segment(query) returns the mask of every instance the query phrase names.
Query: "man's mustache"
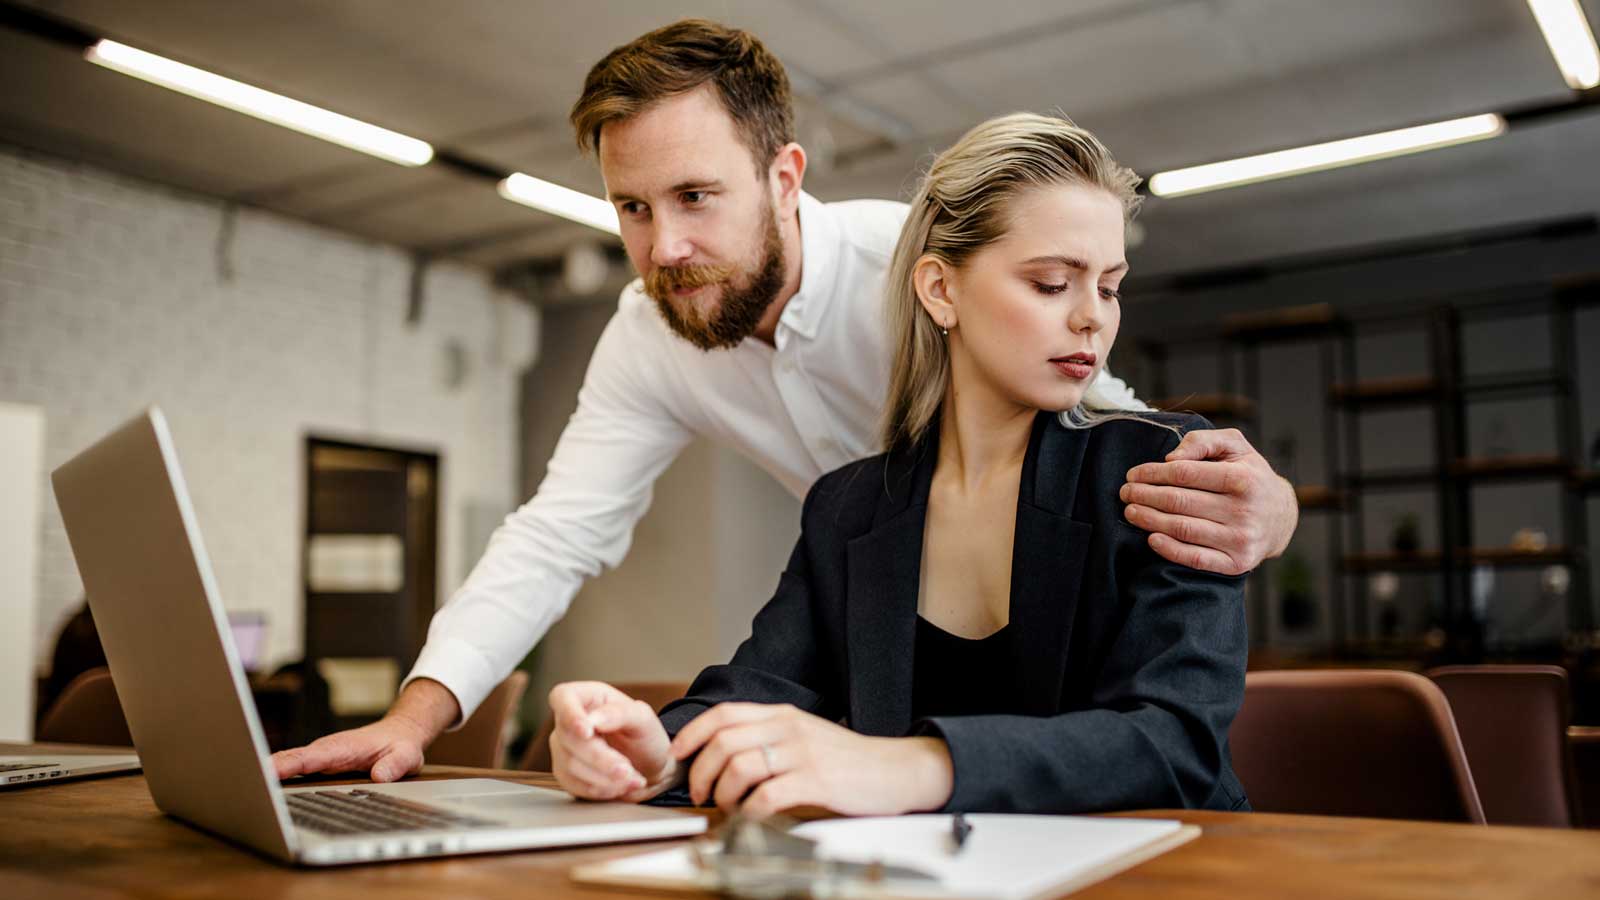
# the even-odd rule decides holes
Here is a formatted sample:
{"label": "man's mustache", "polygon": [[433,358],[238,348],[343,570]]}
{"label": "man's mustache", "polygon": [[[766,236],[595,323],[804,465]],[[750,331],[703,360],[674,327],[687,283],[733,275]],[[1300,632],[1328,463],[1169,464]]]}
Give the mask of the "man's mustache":
{"label": "man's mustache", "polygon": [[733,266],[689,265],[691,266],[658,267],[645,276],[645,290],[651,296],[658,299],[668,299],[676,290],[695,289],[724,282],[730,278],[733,272]]}

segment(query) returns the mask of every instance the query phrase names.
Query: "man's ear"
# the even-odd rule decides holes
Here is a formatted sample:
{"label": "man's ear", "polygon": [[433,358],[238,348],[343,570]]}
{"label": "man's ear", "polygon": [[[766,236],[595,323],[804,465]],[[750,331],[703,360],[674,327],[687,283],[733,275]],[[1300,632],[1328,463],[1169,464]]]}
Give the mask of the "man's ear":
{"label": "man's ear", "polygon": [[805,151],[798,143],[790,142],[780,149],[769,166],[768,181],[774,193],[773,205],[780,219],[785,220],[794,215],[798,208],[807,162]]}
{"label": "man's ear", "polygon": [[947,330],[956,327],[959,321],[956,308],[957,288],[954,278],[955,270],[944,260],[931,254],[924,254],[913,266],[912,281],[918,300],[926,312],[938,326]]}

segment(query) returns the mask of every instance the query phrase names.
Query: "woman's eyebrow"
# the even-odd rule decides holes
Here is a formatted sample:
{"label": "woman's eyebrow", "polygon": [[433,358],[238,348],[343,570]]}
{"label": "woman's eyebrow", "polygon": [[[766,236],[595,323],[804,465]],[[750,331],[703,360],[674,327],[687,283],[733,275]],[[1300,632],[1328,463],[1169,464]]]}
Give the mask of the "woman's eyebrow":
{"label": "woman's eyebrow", "polygon": [[[1082,271],[1086,271],[1090,268],[1084,260],[1076,257],[1064,255],[1045,255],[1028,259],[1023,262],[1024,265],[1030,265],[1051,264],[1064,266]],[[1103,270],[1107,274],[1114,273],[1128,269],[1128,264],[1125,260]]]}

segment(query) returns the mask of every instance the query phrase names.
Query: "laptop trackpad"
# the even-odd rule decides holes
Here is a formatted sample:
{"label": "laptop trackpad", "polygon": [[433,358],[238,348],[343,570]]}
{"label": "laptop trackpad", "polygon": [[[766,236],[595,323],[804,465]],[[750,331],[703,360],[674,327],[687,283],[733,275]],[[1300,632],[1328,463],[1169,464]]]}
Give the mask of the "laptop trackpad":
{"label": "laptop trackpad", "polygon": [[530,791],[526,792],[501,792],[482,794],[456,795],[438,797],[434,802],[468,806],[475,810],[515,810],[555,804],[565,804],[573,802],[573,798],[563,794]]}

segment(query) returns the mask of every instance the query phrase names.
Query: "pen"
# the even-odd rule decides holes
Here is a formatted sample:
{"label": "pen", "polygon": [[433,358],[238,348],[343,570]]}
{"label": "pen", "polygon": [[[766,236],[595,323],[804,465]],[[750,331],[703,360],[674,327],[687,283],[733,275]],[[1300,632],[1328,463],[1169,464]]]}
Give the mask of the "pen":
{"label": "pen", "polygon": [[972,826],[962,813],[955,813],[952,818],[952,830],[951,834],[954,845],[951,853],[958,853],[963,847],[972,830]]}

